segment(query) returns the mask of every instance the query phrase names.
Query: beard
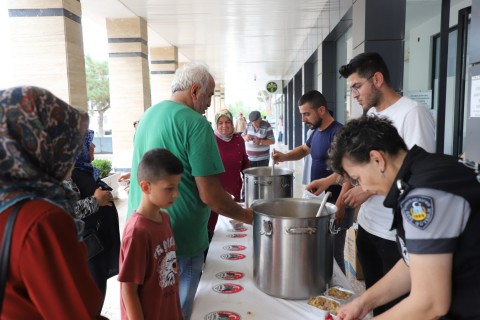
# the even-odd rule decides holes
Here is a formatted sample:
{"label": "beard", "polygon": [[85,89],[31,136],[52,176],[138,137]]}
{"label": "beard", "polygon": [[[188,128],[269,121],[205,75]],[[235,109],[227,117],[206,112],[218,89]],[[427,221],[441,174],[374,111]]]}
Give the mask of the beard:
{"label": "beard", "polygon": [[314,123],[307,123],[307,125],[308,125],[310,129],[314,130],[319,128],[320,127],[321,127],[323,119],[321,118],[320,118]]}
{"label": "beard", "polygon": [[368,97],[365,102],[366,102],[365,105],[361,105],[365,113],[366,112],[371,108],[376,106],[379,105],[382,100],[383,97],[381,91],[378,89],[374,87],[372,90],[372,91]]}

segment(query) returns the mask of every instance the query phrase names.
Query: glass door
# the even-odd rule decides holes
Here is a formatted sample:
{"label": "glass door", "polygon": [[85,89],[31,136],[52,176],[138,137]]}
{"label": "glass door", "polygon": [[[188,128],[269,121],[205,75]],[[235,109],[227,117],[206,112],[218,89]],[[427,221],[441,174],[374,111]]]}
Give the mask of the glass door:
{"label": "glass door", "polygon": [[[448,46],[447,79],[446,89],[444,147],[444,154],[458,155],[463,152],[463,145],[465,136],[466,110],[468,87],[466,84],[466,67],[469,63],[468,54],[470,35],[470,16],[471,6],[458,11],[458,25],[449,31]],[[438,35],[433,37],[433,52],[434,52],[432,81],[433,87],[433,109],[438,110],[439,82],[439,74],[440,64],[439,60],[440,52],[440,36]],[[440,152],[443,150],[436,150]]]}
{"label": "glass door", "polygon": [[[469,63],[468,55],[470,35],[470,16],[471,6],[458,11],[458,25],[450,30],[448,38],[447,88],[445,99],[445,129],[443,153],[447,154],[456,155],[463,153],[463,142],[465,139],[466,105],[467,101],[468,87],[466,81],[466,67]],[[433,50],[434,54],[433,67],[433,108],[438,111],[438,88],[440,64],[440,35],[435,35],[433,41]]]}

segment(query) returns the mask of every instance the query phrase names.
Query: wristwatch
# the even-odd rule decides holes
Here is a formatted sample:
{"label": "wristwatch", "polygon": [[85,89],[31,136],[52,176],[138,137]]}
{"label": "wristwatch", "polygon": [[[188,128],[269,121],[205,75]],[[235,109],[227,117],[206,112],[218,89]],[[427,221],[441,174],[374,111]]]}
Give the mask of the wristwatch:
{"label": "wristwatch", "polygon": [[262,143],[262,140],[259,140],[259,144],[261,147]]}

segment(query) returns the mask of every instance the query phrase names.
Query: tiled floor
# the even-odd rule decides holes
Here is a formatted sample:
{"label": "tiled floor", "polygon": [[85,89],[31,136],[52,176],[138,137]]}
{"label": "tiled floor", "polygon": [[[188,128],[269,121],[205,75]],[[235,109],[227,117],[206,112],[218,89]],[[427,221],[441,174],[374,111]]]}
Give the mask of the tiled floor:
{"label": "tiled floor", "polygon": [[[107,292],[102,312],[101,314],[109,319],[114,320],[121,319],[120,308],[120,287],[116,276],[109,279],[107,285]],[[119,215],[120,229],[122,235],[122,233],[126,218],[128,201],[127,202],[128,196],[121,186],[118,191],[120,197],[114,201]]]}
{"label": "tiled floor", "polygon": [[[108,280],[107,293],[102,313],[106,317],[113,320],[120,319],[120,289],[119,284],[115,277]],[[305,187],[302,183],[303,169],[303,160],[298,161],[283,163],[278,166],[281,167],[288,168],[294,171],[294,197],[301,198]],[[120,229],[122,232],[125,221],[127,212],[127,202],[128,194],[121,188],[118,189],[119,197],[115,202],[119,214],[120,224]],[[355,279],[349,279],[356,292],[360,293],[364,291],[364,285],[363,281],[358,281]],[[275,145],[275,149],[283,151],[288,149],[283,145]],[[194,320],[200,320],[198,319],[191,319]],[[365,318],[369,319],[370,317]]]}

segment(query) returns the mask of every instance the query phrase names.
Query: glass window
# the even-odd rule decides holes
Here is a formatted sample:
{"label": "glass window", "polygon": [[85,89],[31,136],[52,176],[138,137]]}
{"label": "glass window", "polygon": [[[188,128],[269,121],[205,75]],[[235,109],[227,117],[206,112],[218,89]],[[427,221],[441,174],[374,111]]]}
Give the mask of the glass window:
{"label": "glass window", "polygon": [[[468,86],[465,86],[467,90],[463,92],[456,92],[456,76],[459,71],[457,69],[457,49],[458,31],[456,27],[449,31],[448,51],[447,74],[446,111],[445,109],[445,122],[444,153],[449,154],[456,155],[463,150],[463,143],[465,140],[466,131],[465,127],[466,121],[466,112],[468,99]],[[433,48],[435,57],[433,69],[434,69],[433,78],[433,100],[434,110],[437,110],[438,104],[438,87],[440,63],[439,64],[440,36],[436,35],[434,38]],[[455,108],[455,94],[463,94],[465,103],[462,109],[459,106],[457,111]],[[460,128],[462,132],[455,132],[455,117],[457,113],[462,118],[463,126]],[[456,150],[453,142],[456,135],[461,135],[462,137],[460,146],[458,148],[461,150]],[[471,35],[469,31],[470,29],[470,23],[469,21],[467,32],[467,39],[466,50],[463,52],[468,52]],[[468,53],[464,58],[466,59],[466,66],[469,65]]]}
{"label": "glass window", "polygon": [[[436,121],[438,109],[439,63],[440,49],[439,36],[441,24],[441,1],[411,1],[407,0],[404,65],[404,95],[413,98],[422,97],[424,102],[431,111]],[[468,94],[464,92],[460,93],[455,92],[457,68],[457,21],[459,10],[471,5],[471,1],[452,0],[450,4],[450,28],[448,46],[445,112],[445,129],[443,133],[437,133],[437,137],[443,137],[444,150],[439,150],[449,154],[458,154],[454,144],[455,136],[465,136],[464,128],[459,132],[455,132],[455,115],[459,114],[462,110],[455,110],[455,94]],[[461,114],[462,120],[465,115]]]}

